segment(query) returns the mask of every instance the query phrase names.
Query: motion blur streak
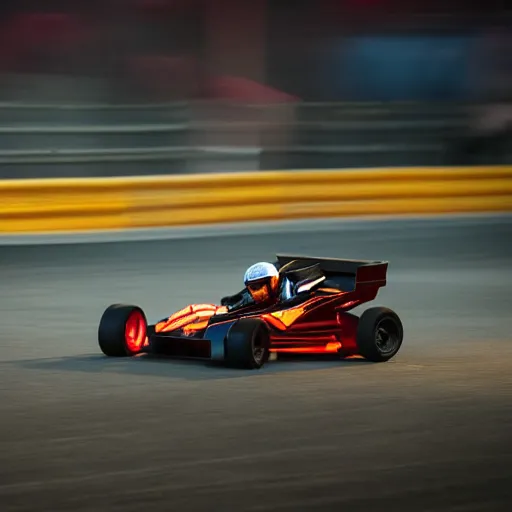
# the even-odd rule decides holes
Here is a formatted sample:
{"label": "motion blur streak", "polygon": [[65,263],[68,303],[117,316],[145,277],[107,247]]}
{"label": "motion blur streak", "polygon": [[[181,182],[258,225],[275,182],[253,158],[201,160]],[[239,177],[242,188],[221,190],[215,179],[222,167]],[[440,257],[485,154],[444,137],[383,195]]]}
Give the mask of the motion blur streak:
{"label": "motion blur streak", "polygon": [[[509,512],[511,503],[510,470],[512,463],[512,340],[510,334],[512,274],[512,220],[487,218],[477,221],[430,220],[391,225],[379,222],[326,231],[111,244],[3,247],[0,253],[0,278],[5,290],[0,299],[2,322],[0,365],[0,499],[2,512],[59,510],[124,512],[169,510],[306,511],[352,510]],[[100,355],[96,340],[98,319],[107,304],[123,301],[137,304],[160,319],[190,303],[216,303],[223,294],[239,290],[248,264],[273,257],[277,251],[389,260],[388,282],[378,300],[396,310],[404,320],[405,342],[395,361],[371,365],[359,359],[342,362],[283,355],[256,373],[141,357],[114,361]]]}
{"label": "motion blur streak", "polygon": [[466,169],[424,169],[332,170],[328,173],[313,171],[308,172],[252,173],[225,175],[194,175],[186,178],[177,176],[82,180],[20,180],[0,182],[0,233],[27,233],[176,226],[264,220],[382,215],[425,213],[498,212],[512,211],[512,166]]}

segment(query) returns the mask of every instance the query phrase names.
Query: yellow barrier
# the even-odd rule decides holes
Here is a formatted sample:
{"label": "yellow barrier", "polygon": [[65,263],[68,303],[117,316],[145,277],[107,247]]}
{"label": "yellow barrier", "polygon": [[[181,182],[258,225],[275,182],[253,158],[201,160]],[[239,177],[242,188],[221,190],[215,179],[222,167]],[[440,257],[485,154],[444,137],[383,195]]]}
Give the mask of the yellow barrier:
{"label": "yellow barrier", "polygon": [[119,178],[16,180],[0,181],[0,233],[4,234],[178,226],[210,223],[376,215],[512,211],[512,167],[436,168],[257,172],[253,173]]}

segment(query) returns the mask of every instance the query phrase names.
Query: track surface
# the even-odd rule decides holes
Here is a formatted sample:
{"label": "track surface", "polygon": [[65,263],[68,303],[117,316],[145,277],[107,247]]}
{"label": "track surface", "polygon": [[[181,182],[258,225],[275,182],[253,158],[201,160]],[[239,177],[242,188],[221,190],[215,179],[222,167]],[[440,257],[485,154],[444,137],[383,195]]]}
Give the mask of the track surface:
{"label": "track surface", "polygon": [[[1,511],[112,511],[167,510],[285,511],[361,510],[424,511],[511,511],[512,507],[512,344],[510,324],[512,307],[512,222],[487,219],[483,223],[455,225],[439,221],[382,227],[377,224],[356,230],[152,242],[0,249],[0,278],[4,291],[0,299],[2,321],[0,364],[0,505]],[[105,306],[120,301],[141,304],[154,320],[192,301],[216,301],[220,295],[239,289],[244,269],[254,260],[270,258],[278,251],[390,260],[389,283],[377,300],[397,310],[404,320],[407,341],[394,361],[378,365],[361,362],[276,361],[259,372],[231,371],[189,363],[143,359],[113,360],[100,356],[96,341],[96,325]]]}

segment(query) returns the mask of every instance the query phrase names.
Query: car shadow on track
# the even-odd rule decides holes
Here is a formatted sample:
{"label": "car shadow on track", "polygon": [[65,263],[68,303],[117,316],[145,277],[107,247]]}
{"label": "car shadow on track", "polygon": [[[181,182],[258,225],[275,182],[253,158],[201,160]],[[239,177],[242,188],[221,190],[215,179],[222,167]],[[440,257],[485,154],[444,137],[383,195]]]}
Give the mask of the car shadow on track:
{"label": "car shadow on track", "polygon": [[308,371],[316,371],[358,365],[370,365],[375,364],[362,359],[342,359],[338,357],[322,356],[286,356],[274,361],[270,361],[260,370],[233,369],[203,361],[170,358],[163,356],[154,356],[146,354],[131,358],[109,358],[102,355],[95,355],[69,356],[58,358],[45,358],[13,361],[9,363],[29,370],[44,371],[98,373],[113,372],[111,373],[175,378],[189,380],[211,380],[246,377],[251,375],[276,374],[285,372]]}

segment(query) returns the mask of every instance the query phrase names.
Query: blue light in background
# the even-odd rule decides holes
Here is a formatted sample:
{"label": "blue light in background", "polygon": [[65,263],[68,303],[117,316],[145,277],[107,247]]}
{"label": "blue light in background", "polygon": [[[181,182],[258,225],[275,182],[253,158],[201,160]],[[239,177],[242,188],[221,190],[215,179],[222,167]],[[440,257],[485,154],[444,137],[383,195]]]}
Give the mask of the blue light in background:
{"label": "blue light in background", "polygon": [[324,70],[326,81],[324,85],[329,96],[358,101],[412,101],[425,100],[438,101],[467,99],[471,91],[470,74],[471,52],[476,38],[469,36],[373,36],[347,39],[341,42],[339,48],[329,50],[330,57],[324,61],[328,66]]}

